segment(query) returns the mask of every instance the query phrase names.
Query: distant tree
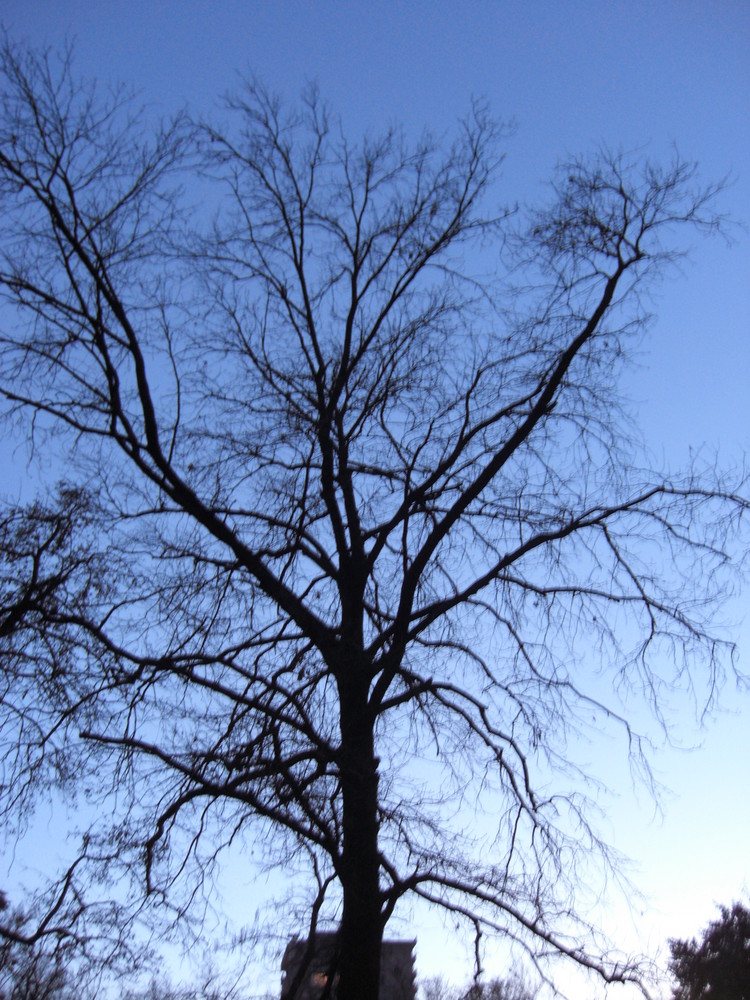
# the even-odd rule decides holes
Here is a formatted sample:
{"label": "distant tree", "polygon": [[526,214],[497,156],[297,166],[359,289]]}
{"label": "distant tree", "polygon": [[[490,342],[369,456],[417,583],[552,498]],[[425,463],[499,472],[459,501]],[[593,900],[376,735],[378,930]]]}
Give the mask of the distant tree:
{"label": "distant tree", "polygon": [[[14,753],[12,765],[13,784],[2,788],[14,807],[7,818],[24,819],[40,792],[64,785],[72,763],[70,746],[55,739],[62,715],[68,710],[82,720],[82,713],[95,707],[90,688],[71,684],[73,661],[78,655],[80,623],[86,620],[87,609],[98,587],[104,586],[106,576],[101,556],[85,542],[90,521],[89,502],[84,492],[62,487],[45,502],[9,506],[0,511],[0,681],[0,697],[5,710],[0,717],[0,743],[6,764]],[[30,749],[42,742],[45,752],[37,755]]]}
{"label": "distant tree", "polygon": [[[562,167],[547,203],[524,219],[487,205],[500,166],[502,133],[478,104],[448,144],[426,136],[411,147],[396,130],[352,145],[314,94],[291,113],[255,84],[227,102],[227,119],[195,127],[181,119],[152,133],[120,94],[102,100],[63,64],[5,45],[0,103],[0,393],[9,416],[26,420],[36,448],[64,455],[70,499],[12,511],[3,530],[19,544],[3,554],[2,815],[17,822],[41,789],[84,796],[93,807],[76,871],[78,901],[88,885],[109,886],[131,912],[171,925],[201,915],[223,847],[252,839],[264,865],[309,873],[308,931],[338,923],[339,1000],[377,1000],[382,932],[396,909],[411,898],[441,907],[476,936],[507,935],[536,955],[565,957],[613,981],[638,980],[638,968],[597,945],[575,899],[594,857],[609,865],[567,752],[569,733],[617,725],[636,764],[644,761],[644,741],[583,665],[591,652],[625,693],[645,693],[657,717],[673,684],[721,680],[721,645],[711,631],[711,602],[724,593],[737,519],[748,506],[746,482],[697,467],[680,476],[651,469],[618,402],[617,378],[643,320],[643,292],[675,255],[676,229],[715,230],[714,190],[695,187],[693,169],[678,160],[663,168],[606,152]],[[471,836],[464,810],[489,801],[494,829]],[[197,232],[212,205],[215,221]]]}
{"label": "distant tree", "polygon": [[174,986],[167,977],[154,978],[144,990],[132,989],[122,993],[119,1000],[233,1000],[237,995],[236,990],[218,985],[210,975],[201,986]]}
{"label": "distant tree", "polygon": [[420,981],[418,995],[420,1000],[456,1000],[457,990],[449,985],[441,976],[433,976]]}
{"label": "distant tree", "polygon": [[465,992],[460,993],[460,1000],[533,1000],[535,994],[528,985],[520,978],[516,976],[505,978],[495,978],[486,982],[473,983]]}
{"label": "distant tree", "polygon": [[490,980],[473,984],[462,994],[460,1000],[533,1000],[535,993],[522,977],[513,974],[505,978],[497,977]]}
{"label": "distant tree", "polygon": [[11,908],[4,893],[0,892],[0,1000],[80,1000],[85,994],[73,989],[66,967],[66,955],[64,949],[56,948],[51,951],[39,947],[39,939],[32,941],[28,940],[27,919],[21,910]]}
{"label": "distant tree", "polygon": [[[124,940],[127,922],[119,923],[117,908],[106,923],[98,913],[90,914],[79,897],[72,870],[62,885],[56,886],[56,898],[32,900],[31,910],[10,907],[4,893],[0,892],[0,1000],[96,1000],[105,995],[123,1000],[236,1000],[239,996],[236,984],[225,983],[209,962],[198,985],[175,987],[166,976],[154,977],[144,989],[126,985],[137,979],[144,956]],[[111,988],[113,979],[116,984],[114,993]]]}
{"label": "distant tree", "polygon": [[533,1000],[535,993],[522,976],[513,973],[507,978],[496,977],[486,982],[475,982],[464,988],[452,987],[441,977],[430,977],[420,984],[419,995],[421,1000]]}
{"label": "distant tree", "polygon": [[678,982],[673,991],[674,1000],[750,1000],[750,911],[740,903],[734,903],[731,908],[720,906],[720,918],[709,923],[703,932],[701,941],[673,939],[668,942],[672,956],[668,968]]}

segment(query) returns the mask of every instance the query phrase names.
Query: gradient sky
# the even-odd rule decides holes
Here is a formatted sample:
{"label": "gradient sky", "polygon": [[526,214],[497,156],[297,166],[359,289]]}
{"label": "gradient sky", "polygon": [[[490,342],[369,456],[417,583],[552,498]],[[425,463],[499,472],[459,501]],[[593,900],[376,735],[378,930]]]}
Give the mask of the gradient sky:
{"label": "gradient sky", "polygon": [[[486,97],[496,115],[516,122],[497,200],[529,202],[541,195],[557,159],[605,145],[646,150],[655,158],[667,158],[675,145],[683,157],[698,161],[703,179],[731,178],[721,206],[739,221],[750,224],[750,5],[744,0],[662,0],[526,2],[345,2],[139,0],[3,0],[0,17],[12,37],[40,46],[74,38],[78,73],[106,82],[126,81],[147,102],[166,112],[186,104],[194,112],[209,111],[218,95],[236,83],[236,73],[251,71],[290,100],[314,79],[352,136],[400,121],[411,135],[428,126],[437,133],[448,131],[476,94]],[[690,705],[677,705],[682,742],[703,747],[690,753],[670,750],[656,758],[658,774],[668,788],[659,812],[644,791],[633,791],[626,769],[611,764],[621,794],[607,817],[613,840],[635,863],[634,878],[648,898],[629,915],[620,905],[606,899],[601,911],[605,930],[654,954],[668,936],[692,936],[715,914],[714,904],[750,895],[750,698],[728,685],[723,699],[726,711],[699,728]],[[640,368],[627,385],[651,451],[678,466],[692,450],[716,451],[728,464],[750,449],[750,236],[737,227],[731,248],[721,241],[697,242],[690,261],[660,287],[653,306],[658,317],[648,335]],[[419,972],[463,978],[470,966],[443,929],[417,926]],[[739,665],[750,673],[750,633],[743,609],[747,599],[729,604],[726,617],[739,648]],[[257,890],[246,873],[237,873],[252,907]],[[612,989],[607,996],[626,998],[627,991]]]}

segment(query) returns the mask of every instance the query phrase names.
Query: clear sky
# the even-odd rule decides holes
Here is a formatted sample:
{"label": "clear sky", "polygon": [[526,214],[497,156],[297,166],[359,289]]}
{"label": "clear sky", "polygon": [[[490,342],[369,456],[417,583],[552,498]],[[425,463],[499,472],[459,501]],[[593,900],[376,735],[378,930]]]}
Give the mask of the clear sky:
{"label": "clear sky", "polygon": [[[476,94],[487,97],[496,115],[516,121],[497,200],[522,202],[539,197],[557,159],[605,144],[667,157],[675,145],[683,157],[699,161],[703,179],[732,178],[722,206],[737,219],[750,225],[750,5],[744,0],[687,0],[447,2],[424,0],[367,2],[192,0],[3,0],[0,17],[12,36],[36,45],[75,39],[77,71],[105,82],[127,81],[147,101],[168,112],[186,103],[195,112],[208,111],[217,97],[248,69],[291,100],[313,79],[353,135],[401,121],[412,134],[427,126],[437,132],[449,129]],[[641,947],[653,952],[669,936],[692,935],[714,915],[714,904],[750,894],[750,698],[728,685],[723,701],[728,710],[699,729],[689,707],[681,706],[680,731],[685,744],[704,744],[693,753],[666,752],[656,760],[660,776],[669,789],[658,815],[645,793],[632,792],[625,771],[619,772],[620,798],[609,819],[614,842],[636,863],[635,878],[648,899],[637,907],[633,929],[620,906],[604,904],[601,917],[612,934],[640,936]],[[694,449],[717,450],[727,463],[750,449],[750,235],[738,228],[732,248],[719,241],[697,242],[690,262],[660,288],[640,370],[627,386],[651,450],[676,465]],[[455,974],[452,946],[442,931],[416,928],[419,972]],[[750,673],[750,631],[739,599],[727,609],[743,668]]]}

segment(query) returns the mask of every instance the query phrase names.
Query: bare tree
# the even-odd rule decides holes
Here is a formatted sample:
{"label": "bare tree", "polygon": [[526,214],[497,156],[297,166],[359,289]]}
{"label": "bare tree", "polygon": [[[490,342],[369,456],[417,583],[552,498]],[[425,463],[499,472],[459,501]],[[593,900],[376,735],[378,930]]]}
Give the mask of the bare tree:
{"label": "bare tree", "polygon": [[523,979],[515,975],[505,978],[494,978],[488,982],[482,983],[475,983],[465,992],[461,996],[461,1000],[533,1000],[533,992]]}
{"label": "bare tree", "polygon": [[487,982],[474,982],[467,988],[452,987],[440,977],[431,977],[420,984],[420,1000],[533,1000],[535,993],[522,977],[514,973],[506,978],[497,977]]}
{"label": "bare tree", "polygon": [[[736,521],[748,504],[743,480],[724,481],[710,468],[673,476],[648,468],[617,397],[617,376],[642,323],[642,290],[674,257],[677,227],[714,230],[713,190],[695,187],[692,167],[677,161],[663,168],[606,152],[562,166],[548,205],[526,217],[490,207],[504,135],[477,104],[449,144],[427,136],[412,146],[396,131],[351,145],[313,92],[292,112],[253,82],[228,102],[225,122],[191,127],[181,120],[151,133],[120,94],[105,100],[75,82],[69,64],[5,48],[0,136],[0,286],[3,291],[0,386],[9,413],[30,418],[35,444],[65,447],[66,473],[87,498],[77,543],[83,576],[96,563],[93,585],[62,579],[52,609],[15,599],[3,711],[21,720],[19,749],[8,753],[2,805],[12,811],[53,770],[63,787],[123,805],[108,831],[102,817],[89,833],[136,894],[183,917],[199,904],[222,847],[250,834],[264,847],[263,863],[310,868],[310,933],[325,922],[339,924],[339,999],[376,1000],[382,930],[402,900],[414,897],[446,909],[480,937],[507,934],[535,956],[562,955],[612,981],[638,980],[638,966],[607,957],[576,910],[575,886],[593,853],[609,858],[589,821],[586,797],[571,785],[565,738],[580,728],[620,727],[634,761],[644,758],[642,738],[581,666],[589,652],[624,691],[641,692],[657,714],[674,683],[721,680],[720,647],[708,626],[711,601],[722,594]],[[493,834],[471,836],[462,817],[479,802],[491,809]],[[30,696],[24,664],[38,657],[52,673]],[[64,627],[66,657],[55,656],[56,628]],[[208,205],[217,209],[213,224],[199,232]]]}
{"label": "bare tree", "polygon": [[[61,488],[49,503],[7,508],[0,517],[0,754],[3,768],[1,790],[5,838],[22,835],[38,798],[71,792],[76,784],[84,795],[87,781],[95,779],[85,748],[71,737],[71,727],[96,724],[98,705],[113,676],[106,666],[108,650],[90,633],[86,641],[86,656],[82,658],[81,630],[91,626],[87,614],[93,598],[106,586],[106,573],[98,554],[87,546],[86,537],[93,527],[88,499],[83,491]],[[84,892],[91,868],[108,868],[118,855],[116,845],[105,846],[85,834],[74,858],[56,880],[23,896],[23,908],[0,905],[0,968],[4,970],[7,997],[83,995],[93,980],[94,996],[98,972],[105,968],[114,974],[137,969],[141,955],[131,936],[132,917],[114,900]],[[75,967],[75,986],[69,983]]]}
{"label": "bare tree", "polygon": [[[105,926],[101,919],[102,913],[86,913],[80,899],[76,899],[74,872],[72,868],[66,873],[61,885],[55,886],[50,898],[35,896],[24,899],[23,906],[10,907],[4,893],[0,892],[0,1000],[91,1000],[99,994],[102,967],[108,966],[111,974],[121,973],[126,966],[132,972],[132,961],[121,962],[128,950],[126,939],[116,925]],[[134,951],[128,951],[127,959],[134,958]]]}

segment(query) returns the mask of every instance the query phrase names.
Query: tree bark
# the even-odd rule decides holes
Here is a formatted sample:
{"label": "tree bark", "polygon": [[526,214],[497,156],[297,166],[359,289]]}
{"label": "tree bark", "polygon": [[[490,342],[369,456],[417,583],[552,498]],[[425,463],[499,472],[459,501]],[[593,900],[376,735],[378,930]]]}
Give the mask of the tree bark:
{"label": "tree bark", "polygon": [[374,753],[373,722],[368,706],[366,683],[359,682],[355,687],[341,687],[341,764],[343,811],[342,885],[343,891],[343,909],[340,930],[340,943],[338,1000],[378,1000],[382,930],[379,877],[378,831],[378,762]]}

